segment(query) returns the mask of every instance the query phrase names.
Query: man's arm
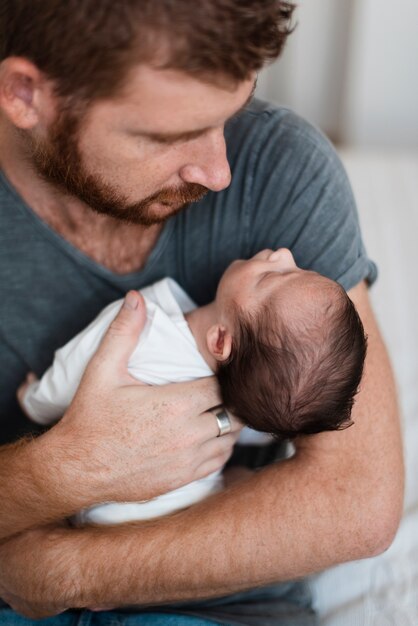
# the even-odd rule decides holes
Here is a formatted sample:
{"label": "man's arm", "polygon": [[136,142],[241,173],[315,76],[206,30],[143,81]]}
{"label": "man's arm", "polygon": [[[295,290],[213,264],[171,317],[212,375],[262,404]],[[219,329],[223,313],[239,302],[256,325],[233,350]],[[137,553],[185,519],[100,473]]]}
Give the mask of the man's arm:
{"label": "man's arm", "polygon": [[[299,440],[294,458],[269,467],[186,511],[136,527],[94,528],[72,531],[57,529],[45,534],[53,551],[65,561],[68,592],[67,605],[63,595],[63,585],[57,591],[64,606],[111,606],[162,603],[176,600],[217,596],[247,588],[302,576],[344,561],[375,555],[389,546],[399,523],[403,497],[403,472],[402,449],[395,387],[387,355],[370,306],[366,286],[361,284],[349,292],[360,314],[369,338],[369,346],[364,379],[353,412],[354,426],[344,431],[323,434]],[[54,600],[52,586],[45,605]],[[37,545],[46,545],[43,535]]]}

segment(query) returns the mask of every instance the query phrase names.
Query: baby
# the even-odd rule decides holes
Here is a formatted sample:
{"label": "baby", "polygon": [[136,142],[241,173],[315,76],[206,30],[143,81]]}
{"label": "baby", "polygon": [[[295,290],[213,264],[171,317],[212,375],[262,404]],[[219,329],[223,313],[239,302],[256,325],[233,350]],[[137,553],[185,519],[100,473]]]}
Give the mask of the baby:
{"label": "baby", "polygon": [[[247,426],[282,439],[291,439],[297,436],[344,428],[351,424],[350,413],[361,378],[366,351],[366,340],[359,316],[343,288],[333,281],[313,272],[298,268],[289,249],[262,250],[250,260],[233,262],[220,279],[215,301],[198,309],[177,283],[168,278],[142,290],[147,310],[147,322],[128,364],[129,374],[142,382],[153,385],[194,379],[215,373],[219,382],[224,405]],[[87,364],[121,305],[119,301],[109,305],[88,327],[57,352],[53,363],[40,380],[24,384],[19,390],[18,397],[25,412],[38,423],[49,424],[61,417],[72,400]],[[186,507],[222,488],[221,472],[217,472],[205,478],[148,501],[136,503],[105,503],[87,509],[77,514],[76,523],[114,523],[155,517]],[[251,431],[244,429],[247,442]]]}

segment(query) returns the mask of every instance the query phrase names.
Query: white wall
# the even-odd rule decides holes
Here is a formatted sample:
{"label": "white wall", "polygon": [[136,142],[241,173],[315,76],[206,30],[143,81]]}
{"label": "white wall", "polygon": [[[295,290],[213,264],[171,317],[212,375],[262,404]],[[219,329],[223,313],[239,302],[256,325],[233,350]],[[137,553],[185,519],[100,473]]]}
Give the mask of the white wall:
{"label": "white wall", "polygon": [[377,146],[395,146],[418,147],[418,0],[398,0],[394,3],[387,0],[362,0],[357,3],[352,27],[348,74],[345,92],[342,131],[343,138],[350,143]]}
{"label": "white wall", "polygon": [[367,146],[418,147],[418,0],[312,0],[299,0],[296,15],[298,26],[290,38],[283,57],[260,76],[259,96],[291,107],[325,130],[332,138],[351,144]]}
{"label": "white wall", "polygon": [[339,125],[340,102],[343,85],[348,28],[347,23],[349,16],[351,0],[299,0],[295,16],[297,23],[295,32],[290,36],[283,57],[266,71],[260,78],[260,95],[275,102],[288,105],[333,135],[337,132]]}

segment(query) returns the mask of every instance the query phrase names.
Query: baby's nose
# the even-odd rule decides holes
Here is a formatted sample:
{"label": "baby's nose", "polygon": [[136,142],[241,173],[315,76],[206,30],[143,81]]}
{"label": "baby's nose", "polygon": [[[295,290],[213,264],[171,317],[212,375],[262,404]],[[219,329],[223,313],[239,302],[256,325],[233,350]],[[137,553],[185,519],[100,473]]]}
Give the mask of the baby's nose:
{"label": "baby's nose", "polygon": [[281,269],[289,269],[297,267],[292,253],[289,249],[283,248],[279,248],[281,249],[276,250],[271,253],[269,257],[269,261],[273,261],[279,265]]}
{"label": "baby's nose", "polygon": [[263,249],[252,257],[253,261],[254,259],[261,260],[269,260],[270,256],[273,252],[271,249]]}

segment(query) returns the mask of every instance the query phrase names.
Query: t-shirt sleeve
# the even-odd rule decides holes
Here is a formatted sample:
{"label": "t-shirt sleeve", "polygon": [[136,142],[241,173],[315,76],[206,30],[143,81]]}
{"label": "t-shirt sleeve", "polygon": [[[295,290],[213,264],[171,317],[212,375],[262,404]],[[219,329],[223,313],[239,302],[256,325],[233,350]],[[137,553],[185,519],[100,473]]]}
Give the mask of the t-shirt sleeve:
{"label": "t-shirt sleeve", "polygon": [[264,119],[258,134],[259,142],[252,150],[253,168],[253,183],[247,198],[249,219],[247,223],[251,233],[249,254],[253,254],[262,248],[286,247],[292,250],[297,264],[302,268],[316,271],[337,281],[348,290],[364,279],[371,285],[377,277],[377,267],[368,257],[362,240],[355,200],[345,171],[332,145],[319,131],[290,111],[272,110],[263,112]]}

